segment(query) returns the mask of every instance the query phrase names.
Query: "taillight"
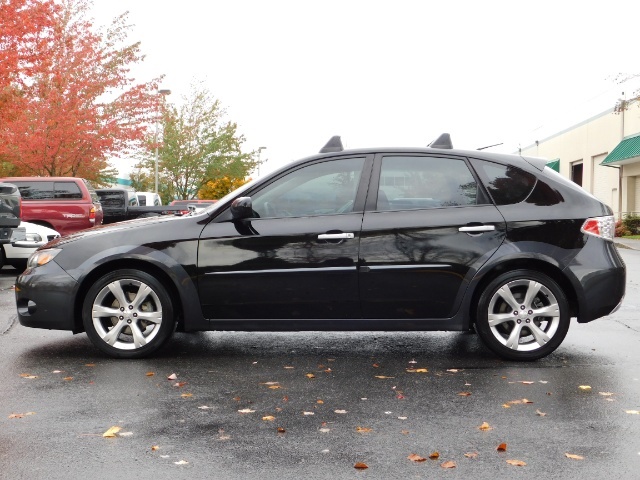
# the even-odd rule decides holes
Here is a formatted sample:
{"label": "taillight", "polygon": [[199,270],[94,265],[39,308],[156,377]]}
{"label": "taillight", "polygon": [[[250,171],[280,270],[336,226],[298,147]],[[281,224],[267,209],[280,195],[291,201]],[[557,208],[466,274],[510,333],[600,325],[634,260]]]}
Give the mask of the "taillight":
{"label": "taillight", "polygon": [[599,237],[610,240],[613,240],[615,232],[615,220],[613,216],[605,216],[601,217],[595,217],[586,219],[581,228],[581,232]]}
{"label": "taillight", "polygon": [[89,219],[91,223],[95,223],[96,215],[96,209],[94,205],[93,207],[91,207],[89,214]]}

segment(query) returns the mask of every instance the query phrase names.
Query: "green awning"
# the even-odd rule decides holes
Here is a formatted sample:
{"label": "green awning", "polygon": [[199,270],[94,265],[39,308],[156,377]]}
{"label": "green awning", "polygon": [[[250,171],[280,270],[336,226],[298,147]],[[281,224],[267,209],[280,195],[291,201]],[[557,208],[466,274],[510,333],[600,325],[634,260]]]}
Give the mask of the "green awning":
{"label": "green awning", "polygon": [[560,164],[560,158],[553,160],[546,163],[546,165],[557,172],[559,172]]}
{"label": "green awning", "polygon": [[613,163],[620,165],[638,162],[640,161],[640,134],[635,134],[637,135],[623,139],[609,154],[599,165],[609,165]]}

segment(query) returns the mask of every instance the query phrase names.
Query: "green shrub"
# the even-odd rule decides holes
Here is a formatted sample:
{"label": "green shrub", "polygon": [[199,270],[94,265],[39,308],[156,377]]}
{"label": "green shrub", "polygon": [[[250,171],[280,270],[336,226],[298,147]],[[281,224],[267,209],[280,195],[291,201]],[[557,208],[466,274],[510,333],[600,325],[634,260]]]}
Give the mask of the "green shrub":
{"label": "green shrub", "polygon": [[627,231],[628,230],[630,234],[635,234],[640,233],[640,216],[634,213],[630,213],[625,215],[622,222]]}

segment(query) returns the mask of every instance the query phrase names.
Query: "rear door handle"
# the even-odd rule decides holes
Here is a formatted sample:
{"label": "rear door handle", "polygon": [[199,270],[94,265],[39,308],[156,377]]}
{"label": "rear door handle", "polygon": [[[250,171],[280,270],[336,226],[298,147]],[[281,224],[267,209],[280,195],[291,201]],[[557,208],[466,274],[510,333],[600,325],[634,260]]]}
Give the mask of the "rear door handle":
{"label": "rear door handle", "polygon": [[348,239],[352,239],[355,237],[354,233],[337,233],[333,234],[322,234],[318,235],[318,239],[321,240],[331,240]]}
{"label": "rear door handle", "polygon": [[481,225],[479,226],[472,226],[460,227],[459,230],[460,232],[475,233],[480,233],[490,231],[494,231],[496,226],[492,225]]}

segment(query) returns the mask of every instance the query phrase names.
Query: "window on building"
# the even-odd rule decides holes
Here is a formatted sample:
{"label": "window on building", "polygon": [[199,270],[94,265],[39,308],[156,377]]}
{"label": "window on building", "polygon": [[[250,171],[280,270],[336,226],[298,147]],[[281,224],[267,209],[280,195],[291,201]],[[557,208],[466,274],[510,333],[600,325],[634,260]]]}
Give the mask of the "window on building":
{"label": "window on building", "polygon": [[581,162],[576,162],[571,165],[571,180],[577,184],[581,186],[583,185],[583,163]]}

